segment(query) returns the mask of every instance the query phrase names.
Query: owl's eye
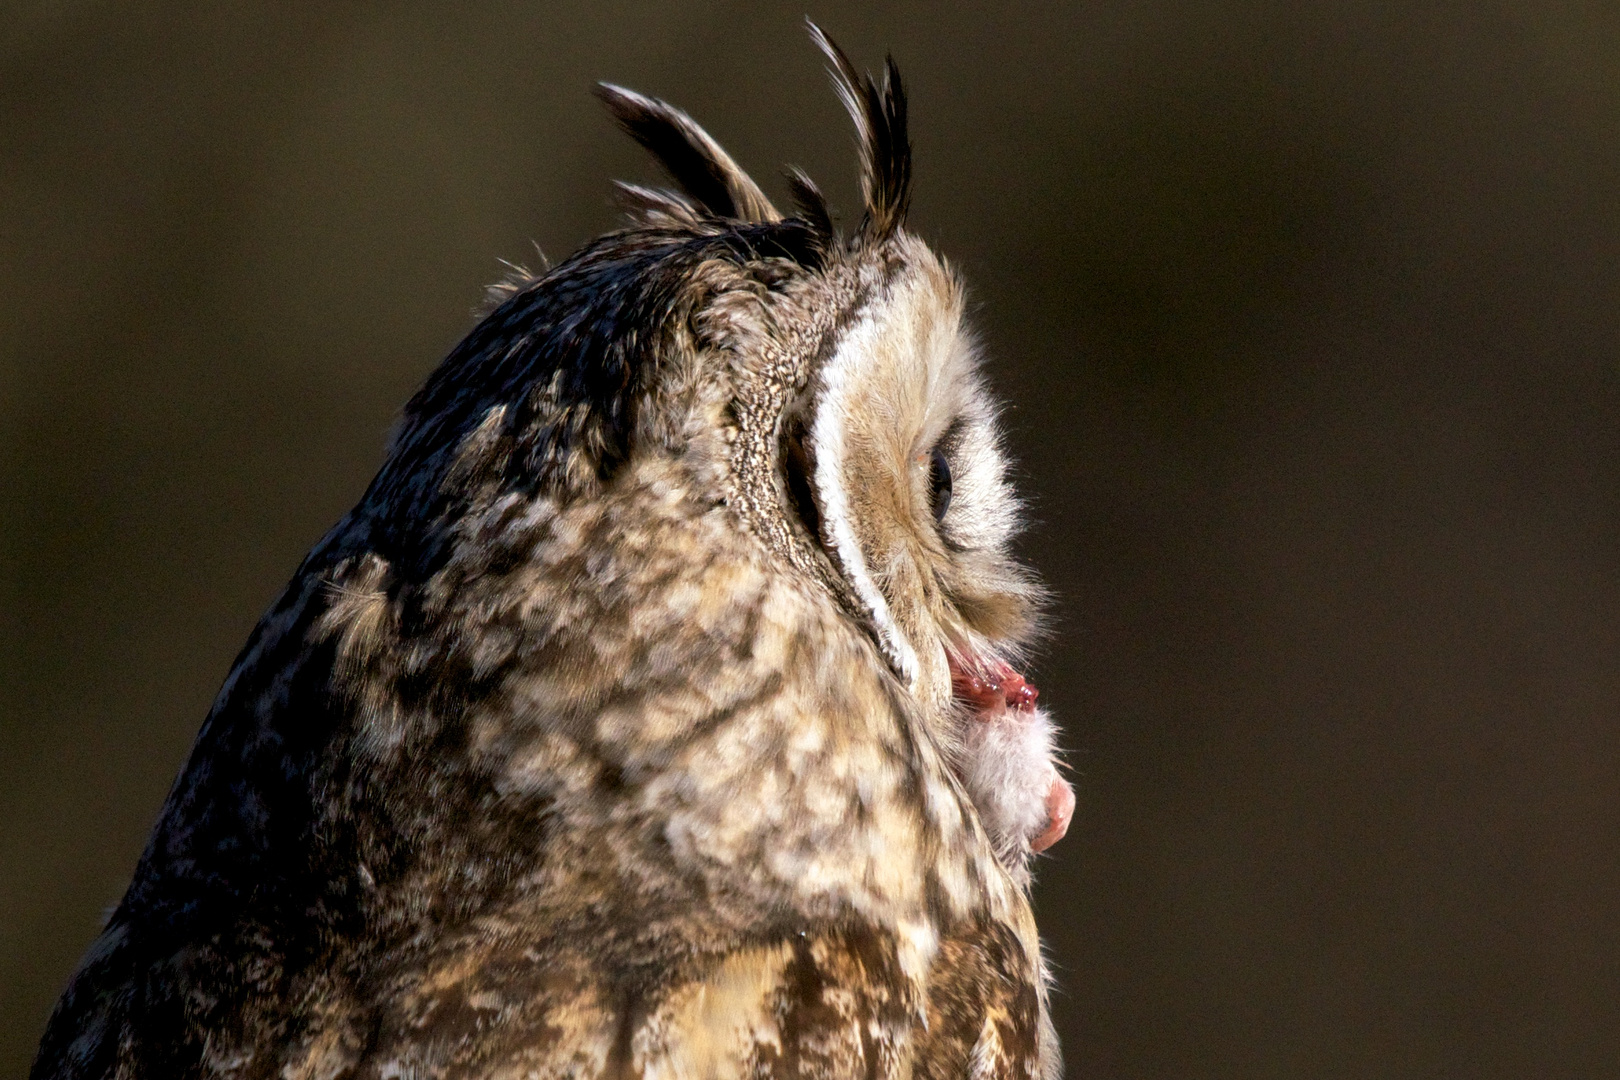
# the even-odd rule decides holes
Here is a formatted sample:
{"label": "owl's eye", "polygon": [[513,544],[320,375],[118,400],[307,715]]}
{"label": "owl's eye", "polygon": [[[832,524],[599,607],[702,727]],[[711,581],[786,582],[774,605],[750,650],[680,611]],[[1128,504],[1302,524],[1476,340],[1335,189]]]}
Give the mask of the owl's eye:
{"label": "owl's eye", "polygon": [[930,496],[932,510],[936,521],[943,521],[951,503],[952,493],[952,479],[949,461],[943,452],[937,448],[931,453],[930,474]]}

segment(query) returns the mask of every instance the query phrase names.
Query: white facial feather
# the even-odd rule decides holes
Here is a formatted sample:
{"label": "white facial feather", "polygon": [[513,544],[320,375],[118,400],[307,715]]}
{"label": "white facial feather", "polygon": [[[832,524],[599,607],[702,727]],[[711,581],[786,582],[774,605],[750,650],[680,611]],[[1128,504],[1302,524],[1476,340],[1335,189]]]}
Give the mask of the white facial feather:
{"label": "white facial feather", "polygon": [[914,646],[892,616],[887,599],[874,580],[854,524],[846,482],[846,439],[852,413],[867,403],[861,399],[863,368],[868,366],[883,328],[880,309],[870,310],[855,322],[821,372],[822,388],[816,404],[816,416],[810,437],[816,453],[815,483],[826,535],[852,589],[866,606],[885,653],[907,685],[914,686],[918,675],[918,662]]}
{"label": "white facial feather", "polygon": [[[1040,591],[1007,551],[1022,511],[1009,482],[994,400],[979,370],[979,353],[962,326],[962,292],[947,268],[919,244],[913,245],[906,264],[851,320],[815,376],[809,437],[822,539],[893,669],[922,705],[942,746],[946,748],[1003,863],[1018,880],[1026,880],[1031,841],[1048,827],[1050,793],[1059,780],[1052,762],[1055,729],[1046,713],[1019,708],[972,716],[954,702],[952,663],[988,673],[1016,658]],[[947,463],[953,492],[942,517],[936,515],[934,454]],[[1025,613],[1009,620],[985,614],[999,605]]]}
{"label": "white facial feather", "polygon": [[[949,695],[944,665],[936,655],[949,648],[1002,657],[1017,649],[976,632],[971,619],[957,618],[936,600],[941,592],[1008,595],[1033,608],[1040,590],[1007,553],[1022,510],[1005,476],[1006,462],[996,424],[997,409],[980,373],[977,349],[962,327],[962,295],[949,270],[920,243],[910,242],[908,269],[884,288],[849,325],[818,374],[810,433],[823,540],[863,606],[891,664],[918,696],[942,703]],[[947,458],[955,487],[945,519],[936,522],[930,500],[930,459],[936,448]]]}

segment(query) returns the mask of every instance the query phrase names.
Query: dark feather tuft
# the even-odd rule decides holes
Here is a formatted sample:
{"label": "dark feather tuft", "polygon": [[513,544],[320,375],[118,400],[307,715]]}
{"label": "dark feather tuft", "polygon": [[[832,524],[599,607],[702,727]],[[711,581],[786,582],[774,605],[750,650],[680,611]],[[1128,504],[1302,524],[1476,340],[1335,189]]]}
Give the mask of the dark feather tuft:
{"label": "dark feather tuft", "polygon": [[759,188],[717,142],[683,112],[666,103],[608,83],[600,83],[596,92],[622,127],[659,161],[671,176],[697,204],[712,217],[756,223],[776,222],[782,217]]}
{"label": "dark feather tuft", "polygon": [[810,36],[830,61],[834,87],[856,125],[862,168],[862,190],[866,206],[860,236],[878,242],[892,235],[902,225],[910,202],[911,154],[907,128],[907,108],[903,85],[893,58],[887,57],[882,85],[857,70],[842,49],[815,24],[807,19]]}
{"label": "dark feather tuft", "polygon": [[786,177],[799,216],[807,225],[812,235],[824,249],[830,249],[834,246],[836,234],[827,202],[822,192],[810,177],[797,167],[787,169]]}
{"label": "dark feather tuft", "polygon": [[671,228],[698,229],[713,218],[707,218],[704,210],[694,200],[680,193],[664,189],[655,189],[616,180],[617,201],[625,213],[641,225],[657,228]]}

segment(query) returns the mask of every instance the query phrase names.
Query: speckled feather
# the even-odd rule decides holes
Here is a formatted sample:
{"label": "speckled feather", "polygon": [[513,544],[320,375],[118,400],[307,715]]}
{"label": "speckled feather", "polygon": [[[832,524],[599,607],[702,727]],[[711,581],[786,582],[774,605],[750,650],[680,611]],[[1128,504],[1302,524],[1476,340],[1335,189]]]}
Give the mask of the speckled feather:
{"label": "speckled feather", "polygon": [[[1005,554],[1006,528],[967,515],[929,540],[857,530],[842,548],[831,522],[805,517],[781,454],[795,417],[842,417],[828,378],[856,339],[915,350],[949,416],[918,407],[914,426],[978,444],[980,518],[1010,507],[951,272],[900,226],[910,165],[872,178],[879,211],[850,242],[830,234],[824,211],[784,220],[726,219],[683,195],[641,201],[638,220],[515,290],[451,355],[409,403],[381,471],[359,504],[308,556],[240,654],[176,783],[127,894],[63,995],[40,1049],[33,1077],[826,1077],[1055,1077],[1059,1071],[1022,854],[975,802],[944,655],[960,647],[1011,656],[1029,625],[1037,590]],[[865,484],[818,444],[817,481],[839,484],[864,523],[910,482]],[[909,405],[843,423],[854,460],[885,441],[871,425],[904,424]],[[891,93],[861,83],[850,98],[899,121],[880,137],[905,139]],[[701,182],[731,194],[758,189],[725,180],[726,157]],[[867,149],[867,161],[894,160],[888,144]],[[877,571],[862,585],[851,559]]]}

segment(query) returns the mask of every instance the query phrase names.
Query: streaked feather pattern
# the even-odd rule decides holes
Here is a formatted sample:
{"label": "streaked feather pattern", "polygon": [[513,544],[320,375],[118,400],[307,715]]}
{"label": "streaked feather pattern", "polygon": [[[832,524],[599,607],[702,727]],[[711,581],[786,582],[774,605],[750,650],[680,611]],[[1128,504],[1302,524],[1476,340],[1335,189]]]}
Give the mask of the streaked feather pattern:
{"label": "streaked feather pattern", "polygon": [[[1007,551],[1018,515],[955,276],[902,226],[911,184],[904,95],[893,61],[879,86],[812,25],[861,136],[864,223],[845,243],[811,180],[789,175],[798,216],[785,219],[721,147],[678,109],[615,86],[600,91],[617,120],[665,164],[681,193],[621,186],[633,222],[536,277],[520,277],[408,403],[382,468],[358,505],[312,550],[244,647],[212,708],[124,898],[60,1001],[33,1068],[35,1079],[221,1077],[315,1080],[452,1077],[1057,1078],[1040,947],[1024,887],[1048,776],[1047,729],[994,700],[995,730],[952,695],[964,665],[1010,662],[1031,629],[1041,593]],[[948,456],[958,472],[948,514],[930,512],[928,466]]]}

